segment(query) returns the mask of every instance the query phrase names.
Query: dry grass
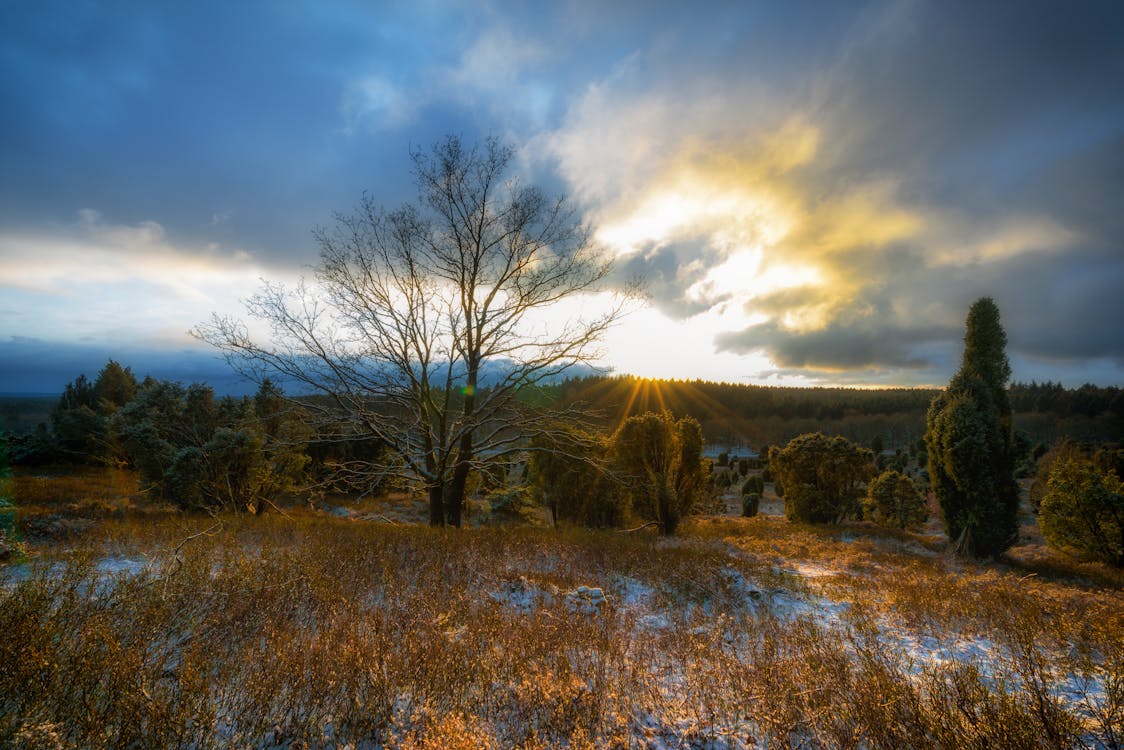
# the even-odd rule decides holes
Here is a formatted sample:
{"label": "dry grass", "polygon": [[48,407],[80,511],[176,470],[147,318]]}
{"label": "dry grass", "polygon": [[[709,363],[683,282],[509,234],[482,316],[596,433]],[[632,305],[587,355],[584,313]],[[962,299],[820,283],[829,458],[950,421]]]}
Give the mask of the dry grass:
{"label": "dry grass", "polygon": [[[108,514],[67,547],[39,542],[31,565],[7,570],[0,608],[0,747],[398,747],[402,748],[685,747],[1119,747],[1124,735],[1124,608],[1120,588],[1066,575],[1030,575],[1015,563],[977,567],[946,558],[926,539],[854,526],[842,531],[797,526],[772,518],[699,520],[675,541],[634,534],[516,528],[445,531],[339,519],[297,510],[287,517],[225,518]],[[601,587],[608,597],[602,606],[572,595],[579,586]]]}

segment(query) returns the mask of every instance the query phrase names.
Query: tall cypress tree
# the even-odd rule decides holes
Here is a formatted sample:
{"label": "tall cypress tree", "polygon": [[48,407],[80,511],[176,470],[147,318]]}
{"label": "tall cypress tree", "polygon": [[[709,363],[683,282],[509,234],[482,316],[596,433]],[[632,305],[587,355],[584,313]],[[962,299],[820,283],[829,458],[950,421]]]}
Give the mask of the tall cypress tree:
{"label": "tall cypress tree", "polygon": [[1010,547],[1017,539],[1018,488],[1014,480],[1014,455],[1011,408],[1006,385],[1012,371],[1004,349],[1007,341],[997,307],[991,298],[982,298],[972,305],[967,319],[963,363],[947,389],[933,400],[928,411],[925,439],[928,455],[931,486],[941,505],[947,533],[958,550],[977,557],[997,555]]}

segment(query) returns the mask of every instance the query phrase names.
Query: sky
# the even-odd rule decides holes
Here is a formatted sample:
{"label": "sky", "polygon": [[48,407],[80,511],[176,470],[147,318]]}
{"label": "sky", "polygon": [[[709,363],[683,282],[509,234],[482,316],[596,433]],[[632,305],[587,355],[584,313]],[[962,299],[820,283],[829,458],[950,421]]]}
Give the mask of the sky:
{"label": "sky", "polygon": [[109,356],[158,377],[232,384],[226,365],[186,332],[215,313],[238,316],[263,280],[293,283],[318,261],[311,230],[354,208],[365,191],[390,209],[416,197],[408,156],[452,133],[471,143],[496,135],[516,148],[518,176],[570,201],[596,230],[595,240],[616,261],[615,284],[643,277],[647,294],[606,338],[603,365],[618,373],[763,384],[885,386],[942,385],[958,367],[966,313],[973,300],[991,295],[1000,308],[1015,380],[1124,385],[1124,5],[1116,2],[964,2],[940,1],[661,3],[651,2],[112,2],[11,0],[0,8],[0,392],[56,392],[81,371],[93,376]]}

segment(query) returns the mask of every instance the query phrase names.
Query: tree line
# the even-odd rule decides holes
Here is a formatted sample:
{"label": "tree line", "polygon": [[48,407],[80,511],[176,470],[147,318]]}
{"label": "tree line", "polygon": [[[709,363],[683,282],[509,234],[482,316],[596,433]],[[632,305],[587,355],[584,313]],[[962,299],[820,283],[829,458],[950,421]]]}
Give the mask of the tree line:
{"label": "tree line", "polygon": [[14,464],[74,463],[135,468],[149,497],[170,501],[184,509],[251,510],[259,513],[279,494],[310,480],[310,451],[319,450],[302,419],[288,405],[281,390],[266,379],[253,397],[217,397],[211,387],[197,383],[189,385],[147,377],[138,382],[129,368],[111,359],[92,381],[83,374],[67,385],[50,415],[50,429],[44,423],[34,433],[9,437],[9,447]]}
{"label": "tree line", "polygon": [[[771,444],[784,443],[801,434],[817,430],[842,435],[855,442],[869,445],[877,437],[889,447],[907,449],[924,437],[926,412],[941,390],[929,388],[900,388],[872,389],[785,387],[696,381],[643,379],[632,376],[590,375],[570,378],[550,389],[552,397],[567,403],[583,403],[599,414],[605,424],[615,424],[632,415],[663,408],[698,419],[709,444],[747,445],[755,449]],[[1120,388],[1085,385],[1070,390],[1056,383],[1014,383],[1007,387],[1016,433],[1032,443],[1050,444],[1063,437],[1084,441],[1124,441],[1124,397]]]}

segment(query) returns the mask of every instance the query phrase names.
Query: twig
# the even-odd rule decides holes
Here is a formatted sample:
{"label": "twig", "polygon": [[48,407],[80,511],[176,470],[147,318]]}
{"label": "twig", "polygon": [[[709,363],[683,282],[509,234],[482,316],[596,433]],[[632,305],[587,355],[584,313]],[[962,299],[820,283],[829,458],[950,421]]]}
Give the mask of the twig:
{"label": "twig", "polygon": [[287,519],[293,521],[293,517],[288,514],[282,509],[276,505],[273,501],[263,498],[258,502],[265,502],[271,507]]}
{"label": "twig", "polygon": [[619,533],[632,533],[653,526],[658,526],[660,522],[656,521],[651,521],[631,529],[622,529],[617,532]]}
{"label": "twig", "polygon": [[178,559],[178,553],[187,543],[201,536],[208,535],[217,528],[222,526],[223,522],[224,521],[220,520],[208,528],[190,535],[179,542],[174,551],[173,554],[174,559]]}
{"label": "twig", "polygon": [[208,528],[190,535],[179,542],[173,552],[171,565],[174,567],[163,577],[163,582],[161,598],[166,598],[167,585],[170,578],[182,568],[183,562],[179,554],[182,548],[189,542],[201,536],[210,535],[213,531],[222,526],[224,521],[220,520]]}
{"label": "twig", "polygon": [[382,514],[373,514],[378,518],[394,526],[401,526],[402,524]]}

